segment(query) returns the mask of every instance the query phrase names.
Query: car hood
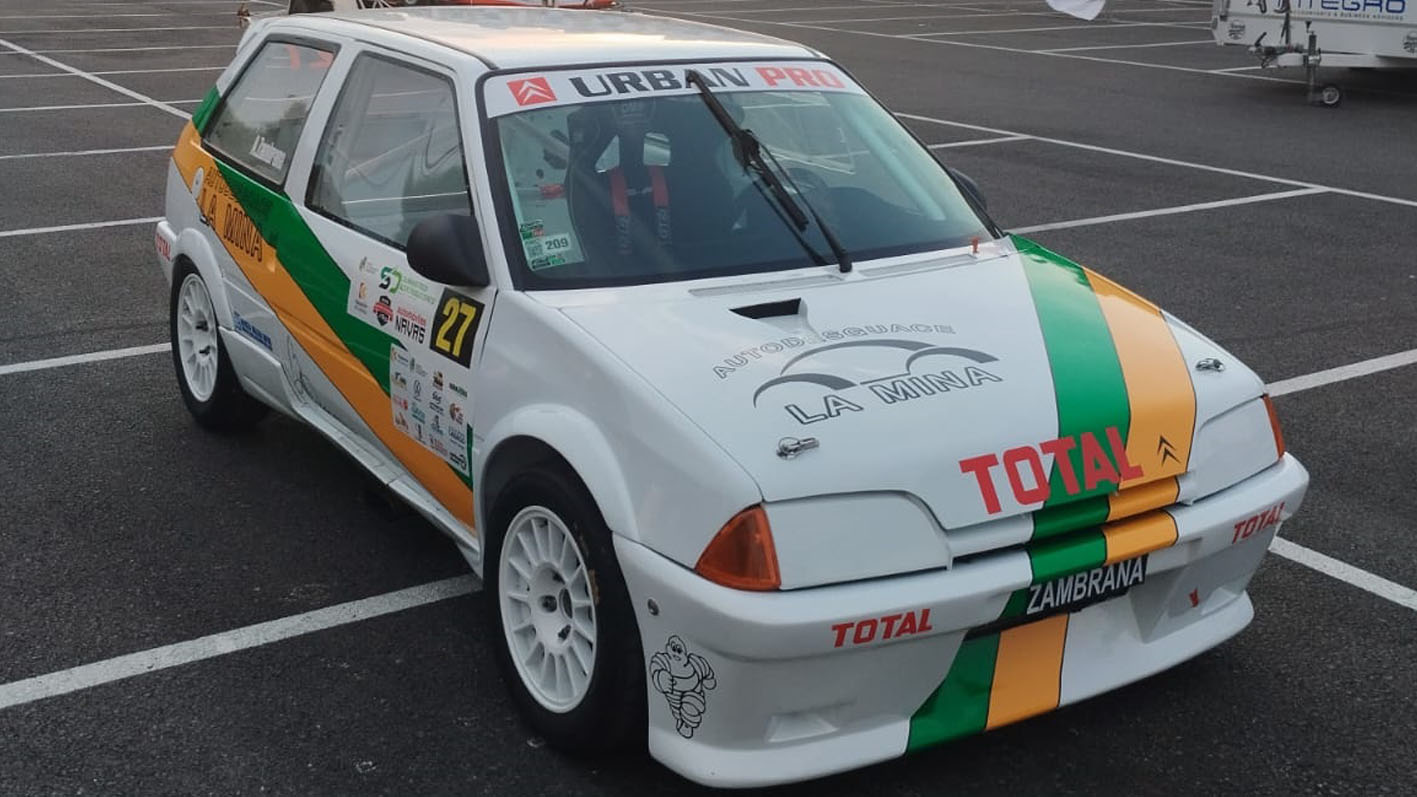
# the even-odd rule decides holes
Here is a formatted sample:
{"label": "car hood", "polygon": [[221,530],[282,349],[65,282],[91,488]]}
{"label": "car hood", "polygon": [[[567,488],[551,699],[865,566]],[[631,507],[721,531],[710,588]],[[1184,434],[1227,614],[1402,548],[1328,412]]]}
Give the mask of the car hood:
{"label": "car hood", "polygon": [[560,308],[575,323],[604,344],[705,431],[756,480],[768,502],[824,494],[884,491],[909,494],[927,506],[943,528],[952,529],[1094,497],[1180,475],[1189,468],[1193,438],[1205,419],[1197,417],[1197,390],[1229,390],[1237,402],[1260,395],[1261,382],[1237,363],[1204,387],[1192,380],[1196,355],[1224,353],[1135,294],[1022,238],[986,243],[978,255],[966,253],[935,261],[859,268],[857,273],[637,296]]}

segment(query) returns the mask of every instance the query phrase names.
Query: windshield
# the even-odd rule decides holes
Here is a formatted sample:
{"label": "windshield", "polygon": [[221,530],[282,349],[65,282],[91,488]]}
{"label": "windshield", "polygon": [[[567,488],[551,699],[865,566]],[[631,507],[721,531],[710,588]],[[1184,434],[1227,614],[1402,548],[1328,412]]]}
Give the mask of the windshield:
{"label": "windshield", "polygon": [[890,114],[829,63],[683,66],[612,71],[576,71],[502,77],[486,81],[484,99],[493,129],[491,169],[505,176],[503,216],[515,226],[504,234],[519,285],[532,289],[622,285],[799,268],[831,261],[831,250],[819,224],[798,233],[761,180],[746,171],[733,152],[733,142],[683,75],[696,68],[735,120],[754,134],[776,159],[791,193],[812,207],[855,261],[955,247],[992,235],[942,167]]}

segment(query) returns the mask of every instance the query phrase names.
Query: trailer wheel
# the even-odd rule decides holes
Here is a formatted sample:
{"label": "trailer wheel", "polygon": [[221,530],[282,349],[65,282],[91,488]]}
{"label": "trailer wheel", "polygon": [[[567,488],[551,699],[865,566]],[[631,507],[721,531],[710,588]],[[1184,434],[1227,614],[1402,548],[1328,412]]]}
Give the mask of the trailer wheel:
{"label": "trailer wheel", "polygon": [[1340,106],[1343,96],[1341,88],[1336,84],[1325,84],[1318,93],[1317,100],[1315,104],[1330,108]]}

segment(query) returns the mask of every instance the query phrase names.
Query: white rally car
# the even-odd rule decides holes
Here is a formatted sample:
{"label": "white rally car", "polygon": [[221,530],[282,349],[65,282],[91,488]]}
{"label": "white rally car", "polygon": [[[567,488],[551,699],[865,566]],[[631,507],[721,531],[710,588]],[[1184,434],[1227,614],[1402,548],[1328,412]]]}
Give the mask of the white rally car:
{"label": "white rally car", "polygon": [[1045,712],[1171,667],[1239,632],[1253,616],[1246,587],[1281,522],[1297,510],[1309,477],[1285,448],[1261,379],[1205,337],[1104,277],[995,226],[971,181],[947,169],[843,69],[807,47],[729,30],[638,15],[523,9],[429,9],[260,19],[175,146],[155,247],[171,288],[171,335],[181,397],[203,427],[244,427],[273,407],[316,428],[452,537],[485,584],[491,635],[515,699],[536,731],[566,750],[638,746],[694,781],[731,786],[770,784],[841,771]]}

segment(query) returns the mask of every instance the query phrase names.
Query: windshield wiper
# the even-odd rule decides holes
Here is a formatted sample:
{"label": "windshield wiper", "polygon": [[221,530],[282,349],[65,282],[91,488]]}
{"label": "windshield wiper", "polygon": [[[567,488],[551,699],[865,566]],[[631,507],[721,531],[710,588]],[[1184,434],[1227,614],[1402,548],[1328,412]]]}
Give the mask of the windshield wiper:
{"label": "windshield wiper", "polygon": [[[800,235],[808,226],[808,214],[821,232],[836,259],[840,272],[845,273],[852,271],[852,263],[849,254],[786,171],[752,131],[739,125],[711,90],[702,75],[695,70],[688,70],[685,83],[697,87],[702,100],[733,143],[735,157],[746,172],[755,173],[786,217],[785,221],[793,227],[794,235],[816,262],[821,262],[821,257]],[[796,200],[782,182],[779,173],[790,181],[797,194]]]}

